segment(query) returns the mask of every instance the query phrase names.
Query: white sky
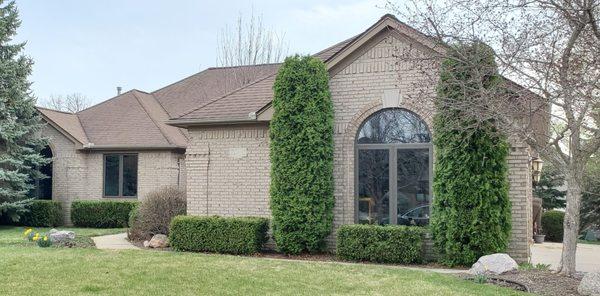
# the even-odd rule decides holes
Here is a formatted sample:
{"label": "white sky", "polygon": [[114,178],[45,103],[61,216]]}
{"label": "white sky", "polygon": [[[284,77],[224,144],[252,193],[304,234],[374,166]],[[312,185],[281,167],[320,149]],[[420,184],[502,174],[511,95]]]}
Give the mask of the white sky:
{"label": "white sky", "polygon": [[284,34],[290,48],[290,53],[314,53],[363,31],[386,13],[384,0],[327,0],[201,1],[127,1],[109,0],[95,1],[69,0],[57,1],[17,0],[22,22],[16,41],[28,41],[24,52],[33,58],[35,63],[33,73],[30,79],[33,83],[32,89],[40,101],[52,95],[64,95],[81,92],[95,103],[108,99],[116,94],[116,86],[122,86],[124,91],[134,88],[151,92],[215,64],[218,33],[227,25],[233,25],[240,12],[249,16],[252,8],[257,15],[262,14],[264,24]]}

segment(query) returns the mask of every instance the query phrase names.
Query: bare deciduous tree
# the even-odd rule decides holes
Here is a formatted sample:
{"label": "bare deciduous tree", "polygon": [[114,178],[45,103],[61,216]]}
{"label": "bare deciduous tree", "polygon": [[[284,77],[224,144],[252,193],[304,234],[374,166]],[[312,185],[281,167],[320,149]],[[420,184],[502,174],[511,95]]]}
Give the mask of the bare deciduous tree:
{"label": "bare deciduous tree", "polygon": [[[577,239],[580,221],[580,205],[585,167],[593,154],[598,152],[600,143],[600,0],[410,0],[400,5],[389,1],[387,6],[413,26],[432,37],[439,46],[439,56],[434,57],[437,61],[450,56],[446,54],[451,45],[476,42],[484,42],[495,50],[496,60],[501,75],[519,83],[524,89],[509,81],[489,91],[477,84],[485,73],[470,72],[471,81],[462,86],[475,94],[459,107],[452,101],[444,101],[451,107],[470,111],[475,123],[493,119],[500,130],[528,144],[542,157],[564,173],[567,184],[567,201],[564,225],[564,241],[559,273],[572,276],[575,272]],[[398,54],[398,59],[404,63],[409,62],[423,69],[423,73],[431,73],[432,63],[415,53],[403,52]],[[550,130],[536,133],[535,118],[547,118],[550,122]],[[429,75],[424,79],[432,79],[428,83],[437,83],[438,75]],[[470,56],[461,57],[459,53],[458,58],[468,61]]]}
{"label": "bare deciduous tree", "polygon": [[49,99],[40,101],[40,106],[60,111],[74,113],[78,112],[90,106],[91,105],[90,101],[87,97],[80,93],[75,93],[64,96],[62,95],[51,95]]}
{"label": "bare deciduous tree", "polygon": [[233,28],[226,26],[219,35],[217,55],[217,62],[218,66],[234,66],[251,65],[281,62],[287,52],[287,45],[284,41],[284,35],[266,27],[263,25],[262,16],[256,17],[252,11],[249,21],[245,21],[242,13],[238,17],[235,25]]}
{"label": "bare deciduous tree", "polygon": [[[246,66],[281,62],[287,54],[288,46],[284,39],[284,34],[279,34],[275,31],[263,25],[262,16],[256,17],[252,11],[249,20],[245,20],[242,14],[239,15],[235,24],[233,27],[227,26],[221,31],[218,41],[217,56],[217,65],[223,67]],[[245,84],[255,80],[260,73],[255,73],[246,69],[239,69],[239,71],[233,71],[233,75],[228,79],[234,79],[233,84]]]}

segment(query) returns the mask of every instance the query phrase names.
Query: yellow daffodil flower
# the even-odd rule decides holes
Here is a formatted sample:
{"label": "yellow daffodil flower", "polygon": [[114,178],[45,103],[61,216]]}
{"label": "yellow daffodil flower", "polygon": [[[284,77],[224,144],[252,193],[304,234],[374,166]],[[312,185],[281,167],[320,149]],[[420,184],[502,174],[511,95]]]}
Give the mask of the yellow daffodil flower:
{"label": "yellow daffodil flower", "polygon": [[44,236],[43,240],[46,241],[48,240],[48,237],[46,236]]}

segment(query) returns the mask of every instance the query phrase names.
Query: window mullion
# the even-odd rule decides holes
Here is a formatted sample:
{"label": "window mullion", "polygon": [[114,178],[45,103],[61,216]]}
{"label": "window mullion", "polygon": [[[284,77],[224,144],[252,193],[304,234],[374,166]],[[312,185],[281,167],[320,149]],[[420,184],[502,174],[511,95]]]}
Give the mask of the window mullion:
{"label": "window mullion", "polygon": [[123,158],[123,154],[119,155],[119,176],[118,180],[119,192],[119,197],[122,197],[123,195]]}
{"label": "window mullion", "polygon": [[389,157],[389,168],[390,172],[389,173],[390,178],[389,182],[389,192],[388,197],[389,195],[390,219],[390,224],[395,225],[397,224],[397,149],[389,149],[390,156]]}

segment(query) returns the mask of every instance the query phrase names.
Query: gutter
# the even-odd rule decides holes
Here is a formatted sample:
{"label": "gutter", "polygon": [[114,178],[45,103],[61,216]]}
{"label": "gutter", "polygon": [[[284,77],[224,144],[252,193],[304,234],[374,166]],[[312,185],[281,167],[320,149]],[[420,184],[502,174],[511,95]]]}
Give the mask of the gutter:
{"label": "gutter", "polygon": [[133,151],[156,150],[185,150],[186,148],[185,146],[169,145],[152,145],[138,146],[116,145],[94,145],[93,142],[85,145],[79,150],[86,151],[108,151],[112,150],[129,151]]}
{"label": "gutter", "polygon": [[256,112],[249,113],[247,118],[241,118],[229,119],[225,118],[219,119],[212,119],[208,120],[204,119],[171,119],[164,122],[169,125],[178,127],[185,128],[193,126],[206,126],[229,125],[251,124],[264,123],[269,121],[258,120]]}

